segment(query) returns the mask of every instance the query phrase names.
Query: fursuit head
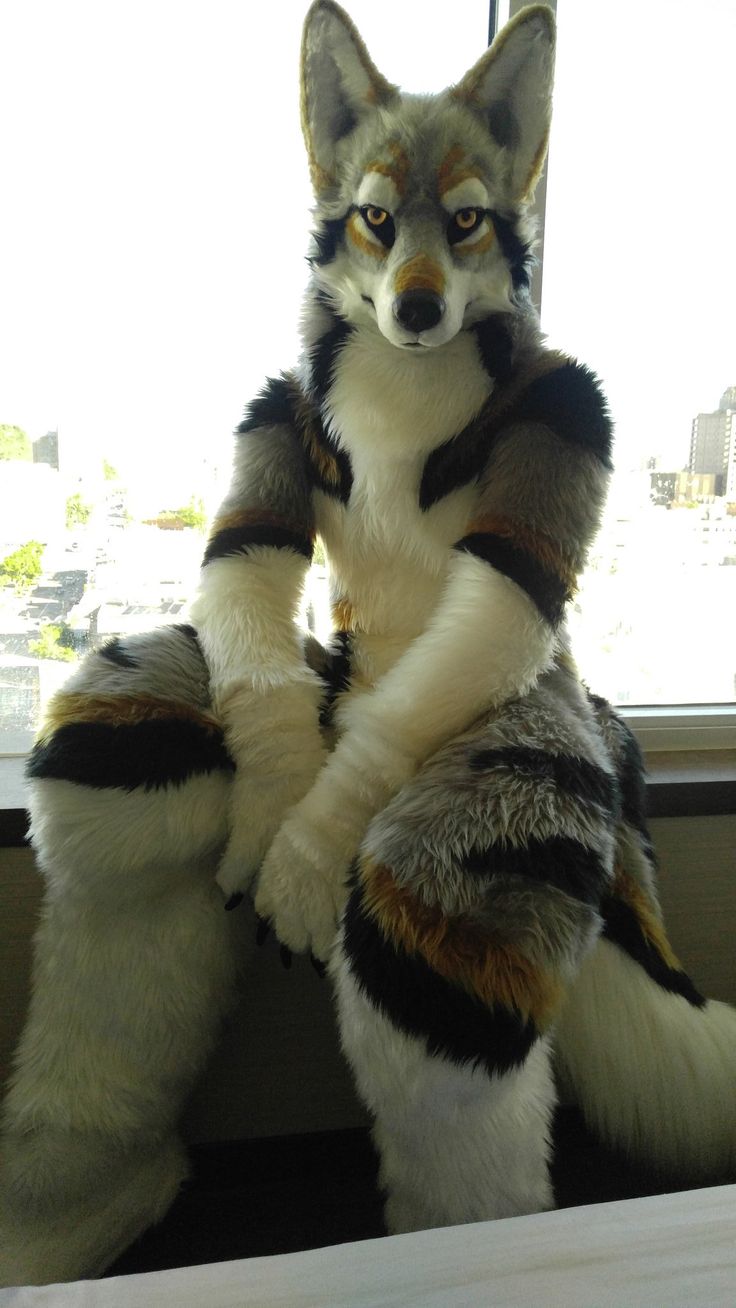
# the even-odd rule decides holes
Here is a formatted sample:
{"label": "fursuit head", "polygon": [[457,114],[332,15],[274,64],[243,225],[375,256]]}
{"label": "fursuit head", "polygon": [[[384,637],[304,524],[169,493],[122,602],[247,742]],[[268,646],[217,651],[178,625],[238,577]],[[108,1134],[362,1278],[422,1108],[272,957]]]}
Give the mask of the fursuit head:
{"label": "fursuit head", "polygon": [[[54,698],[28,766],[31,839],[47,892],[35,943],[33,994],[4,1108],[0,1184],[0,1284],[50,1282],[97,1274],[170,1206],[188,1169],[177,1122],[226,1012],[243,944],[237,907],[249,891],[284,947],[327,961],[345,1054],[372,1122],[391,1233],[540,1211],[555,1203],[549,1169],[551,1125],[559,1087],[579,1104],[592,1129],[677,1185],[735,1178],[736,1014],[703,997],[683,970],[663,928],[646,814],[641,754],[624,721],[584,686],[572,656],[564,617],[600,519],[612,463],[612,426],[598,380],[584,365],[545,346],[530,295],[534,189],[546,156],[555,34],[551,10],[539,4],[520,11],[458,85],[438,95],[404,96],[377,71],[349,17],[331,0],[316,0],[306,16],[301,64],[303,125],[316,202],[300,361],[251,401],[236,434],[232,483],[211,527],[190,624],[115,639],[89,655]],[[295,621],[318,537],[329,561],[333,634],[323,647]]]}

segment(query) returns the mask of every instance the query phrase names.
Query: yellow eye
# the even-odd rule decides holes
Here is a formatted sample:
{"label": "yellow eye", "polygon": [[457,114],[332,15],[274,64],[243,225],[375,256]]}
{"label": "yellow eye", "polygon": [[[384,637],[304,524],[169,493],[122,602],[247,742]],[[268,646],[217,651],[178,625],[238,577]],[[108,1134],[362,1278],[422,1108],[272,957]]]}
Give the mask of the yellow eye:
{"label": "yellow eye", "polygon": [[470,231],[477,226],[481,219],[482,215],[479,210],[472,208],[467,208],[456,211],[455,218],[457,226],[464,231]]}
{"label": "yellow eye", "polygon": [[363,211],[366,219],[369,225],[377,227],[385,223],[389,216],[387,211],[377,207],[367,206]]}

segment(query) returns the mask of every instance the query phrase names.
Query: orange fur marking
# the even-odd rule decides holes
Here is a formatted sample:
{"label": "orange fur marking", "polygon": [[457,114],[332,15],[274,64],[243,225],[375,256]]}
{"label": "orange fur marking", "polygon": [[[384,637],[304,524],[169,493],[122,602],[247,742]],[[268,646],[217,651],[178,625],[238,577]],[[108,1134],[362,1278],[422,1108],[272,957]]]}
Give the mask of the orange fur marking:
{"label": "orange fur marking", "polygon": [[375,160],[369,163],[365,169],[366,173],[374,172],[387,177],[393,182],[400,197],[403,198],[406,191],[406,186],[409,169],[409,159],[402,147],[396,142],[390,142],[388,146],[389,153],[393,156],[394,162],[390,164],[380,160]]}
{"label": "orange fur marking", "polygon": [[491,941],[488,932],[466,915],[448,916],[439,908],[424,905],[408,890],[397,885],[389,868],[361,860],[361,878],[366,908],[378,923],[384,935],[409,954],[419,954],[444,979],[457,985],[489,1007],[499,1004],[516,1011],[525,1019],[531,1018],[540,1032],[552,1019],[562,998],[563,988],[559,981],[537,968],[517,949]]}
{"label": "orange fur marking", "polygon": [[495,239],[495,231],[491,223],[489,222],[488,230],[484,236],[474,243],[466,246],[461,242],[453,246],[453,255],[468,256],[476,254],[482,254],[493,246]]}
{"label": "orange fur marking", "polygon": [[211,540],[221,531],[235,528],[253,526],[267,526],[284,528],[307,536],[311,539],[314,533],[306,529],[303,523],[299,523],[268,511],[264,511],[260,509],[253,509],[245,511],[235,511],[221,516],[215,519],[210,534]]}
{"label": "orange fur marking", "polygon": [[450,150],[440,165],[438,172],[438,186],[440,197],[464,181],[470,179],[478,179],[478,174],[476,169],[469,165],[461,166],[466,156],[462,146],[456,144]]}
{"label": "orange fur marking", "polygon": [[682,971],[682,964],[674,953],[666,935],[663,925],[657,916],[654,907],[645,892],[632,876],[620,867],[616,867],[612,892],[632,909],[646,939],[660,955],[666,965],[673,970]]}
{"label": "orange fur marking", "polygon": [[386,260],[388,253],[388,249],[385,245],[373,243],[365,234],[361,226],[362,219],[354,212],[350,217],[347,224],[347,231],[354,244],[363,251],[381,260]]}
{"label": "orange fur marking", "polygon": [[552,537],[505,516],[500,514],[493,514],[474,519],[468,526],[467,533],[487,533],[499,536],[509,540],[531,554],[547,569],[553,571],[563,580],[570,596],[577,590],[577,569],[569,552]]}
{"label": "orange fur marking", "polygon": [[420,253],[409,260],[398,270],[394,283],[394,287],[396,295],[411,289],[429,289],[441,295],[444,291],[445,285],[445,278],[444,273],[440,265],[426,255]]}
{"label": "orange fur marking", "polygon": [[220,729],[216,718],[180,701],[168,700],[148,695],[136,694],[131,696],[104,694],[90,696],[81,693],[59,691],[49,702],[38,739],[46,739],[63,726],[78,723],[104,723],[111,726],[126,725],[135,725],[141,722],[174,718],[195,723],[212,732]]}
{"label": "orange fur marking", "polygon": [[356,608],[347,597],[340,597],[331,602],[331,612],[335,628],[339,631],[355,632],[359,625]]}

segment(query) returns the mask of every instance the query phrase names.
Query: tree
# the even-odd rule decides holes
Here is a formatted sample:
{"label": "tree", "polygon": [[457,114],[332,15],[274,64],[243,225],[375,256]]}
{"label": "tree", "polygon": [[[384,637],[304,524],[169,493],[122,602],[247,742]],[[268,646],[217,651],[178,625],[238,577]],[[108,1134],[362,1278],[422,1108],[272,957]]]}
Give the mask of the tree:
{"label": "tree", "polygon": [[41,560],[44,549],[43,544],[37,541],[30,541],[6,557],[0,564],[0,582],[4,585],[14,585],[17,594],[22,594],[29,589],[35,583],[42,572]]}
{"label": "tree", "polygon": [[61,661],[74,661],[76,657],[74,650],[62,642],[63,636],[62,626],[55,624],[49,623],[41,626],[39,630],[39,639],[29,642],[29,652],[40,659],[51,659]]}
{"label": "tree", "polygon": [[8,424],[0,424],[0,460],[17,460],[32,461],[33,453],[31,440],[25,432],[17,426]]}
{"label": "tree", "polygon": [[174,510],[169,509],[163,510],[156,518],[144,520],[146,525],[153,525],[164,530],[182,530],[186,528],[192,528],[204,533],[207,522],[207,517],[202,499],[193,496],[187,505]]}
{"label": "tree", "polygon": [[106,481],[119,481],[119,474],[113,465],[104,457],[102,461],[103,472],[103,476]]}
{"label": "tree", "polygon": [[67,529],[73,528],[74,526],[87,524],[92,512],[92,507],[83,501],[80,493],[78,492],[68,498],[66,502],[66,525]]}

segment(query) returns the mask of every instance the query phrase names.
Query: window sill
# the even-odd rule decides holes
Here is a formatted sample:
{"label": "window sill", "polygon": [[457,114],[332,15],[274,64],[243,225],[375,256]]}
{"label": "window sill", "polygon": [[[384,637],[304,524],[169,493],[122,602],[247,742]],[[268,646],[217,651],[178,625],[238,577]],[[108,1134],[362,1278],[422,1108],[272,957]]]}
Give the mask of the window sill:
{"label": "window sill", "polygon": [[[736,750],[655,751],[646,754],[647,774],[647,805],[649,818],[720,816],[736,814]],[[25,756],[0,756],[0,848],[27,844],[28,817],[24,805],[23,775],[25,763]]]}

